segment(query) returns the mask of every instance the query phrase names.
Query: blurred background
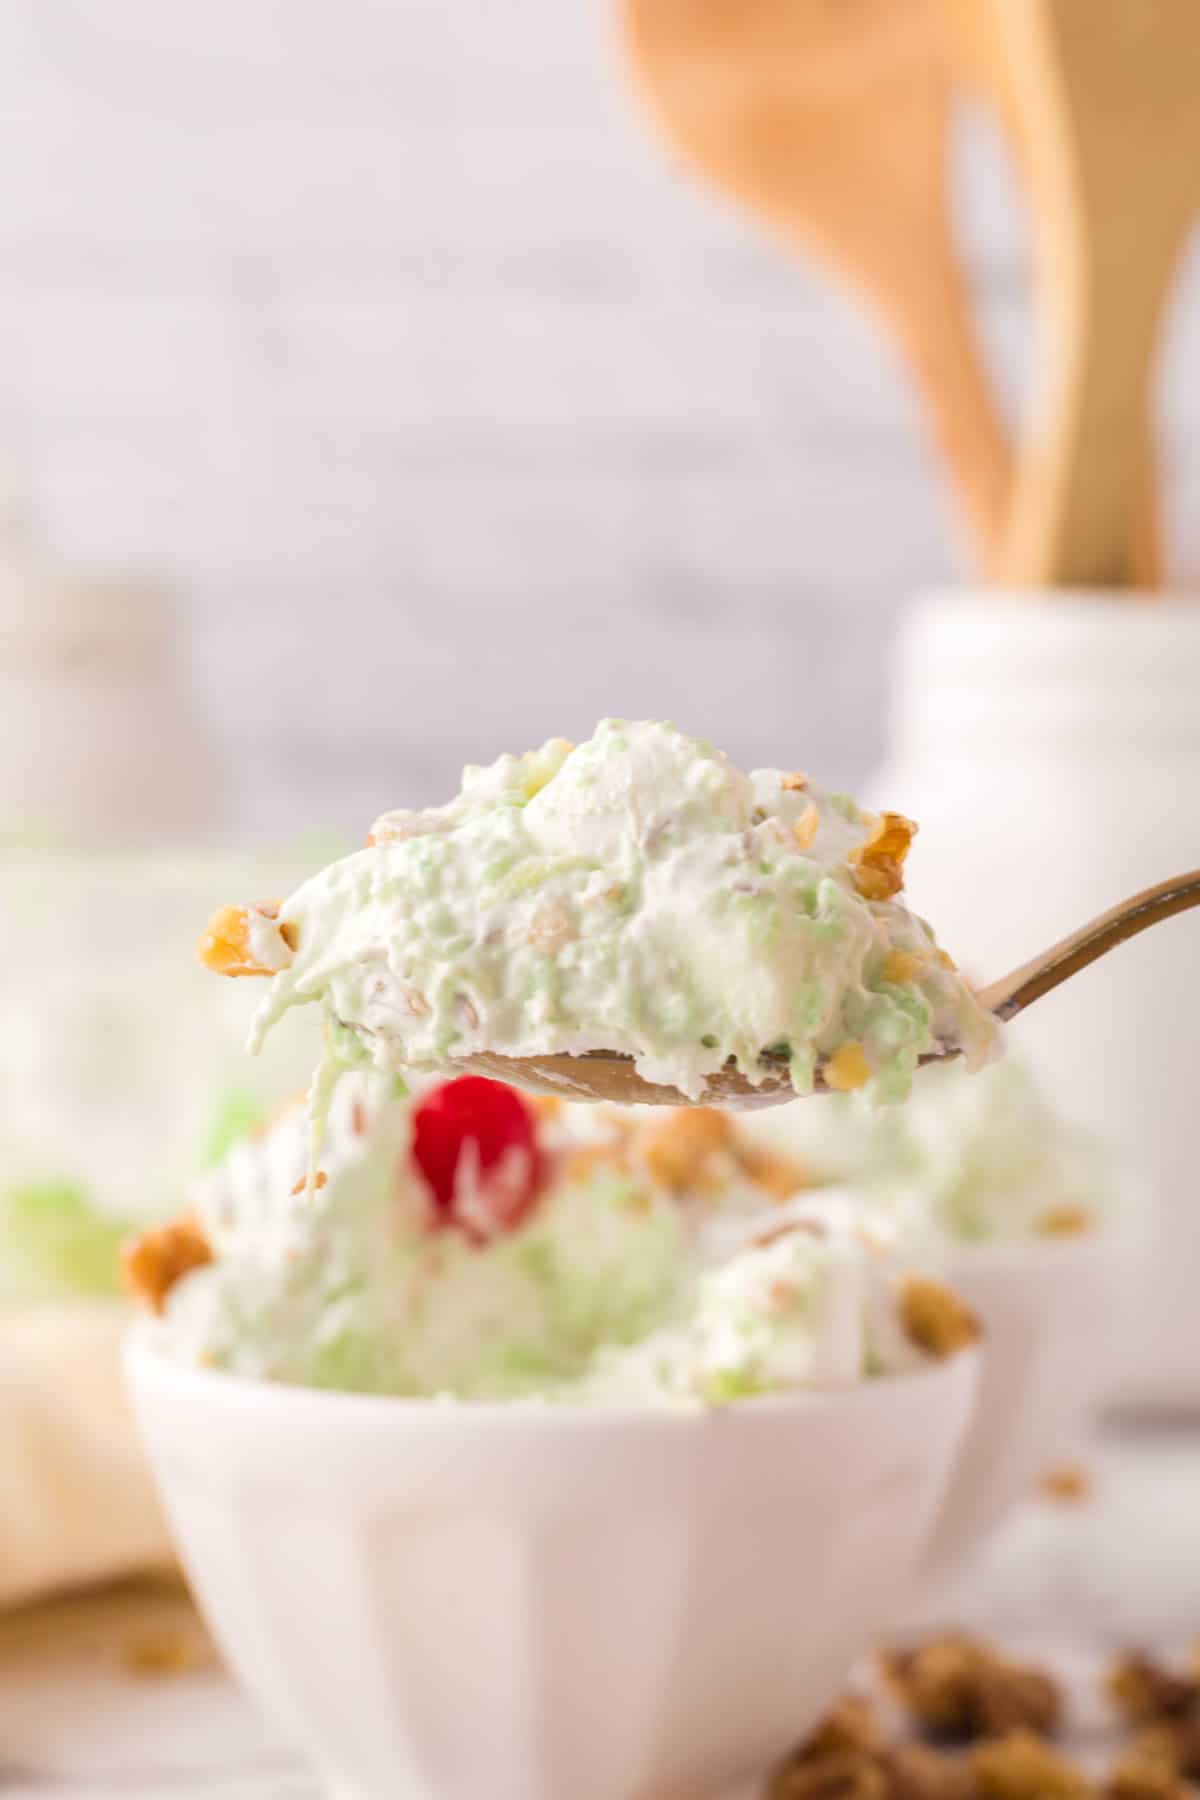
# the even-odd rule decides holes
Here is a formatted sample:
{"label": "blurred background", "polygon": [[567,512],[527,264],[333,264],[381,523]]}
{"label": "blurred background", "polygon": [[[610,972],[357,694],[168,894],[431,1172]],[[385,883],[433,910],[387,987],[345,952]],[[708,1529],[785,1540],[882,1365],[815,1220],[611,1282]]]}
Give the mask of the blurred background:
{"label": "blurred background", "polygon": [[[671,166],[622,80],[612,20],[599,5],[488,6],[470,22],[432,1],[257,0],[226,30],[205,13],[139,1],[10,0],[0,20],[0,443],[10,480],[55,553],[88,566],[135,565],[161,575],[177,603],[187,680],[225,762],[221,815],[244,837],[336,823],[355,833],[381,808],[448,792],[463,760],[586,729],[605,712],[675,717],[752,765],[800,756],[847,785],[862,779],[882,746],[888,644],[898,608],[913,591],[966,569],[908,380],[875,322],[812,261],[780,248],[729,204]],[[988,120],[971,107],[955,133],[958,212],[982,324],[1008,406],[1016,408],[1027,368],[1026,232],[1004,149]],[[1174,306],[1165,374],[1170,566],[1182,578],[1200,563],[1200,471],[1169,454],[1200,413],[1200,309],[1193,277]]]}

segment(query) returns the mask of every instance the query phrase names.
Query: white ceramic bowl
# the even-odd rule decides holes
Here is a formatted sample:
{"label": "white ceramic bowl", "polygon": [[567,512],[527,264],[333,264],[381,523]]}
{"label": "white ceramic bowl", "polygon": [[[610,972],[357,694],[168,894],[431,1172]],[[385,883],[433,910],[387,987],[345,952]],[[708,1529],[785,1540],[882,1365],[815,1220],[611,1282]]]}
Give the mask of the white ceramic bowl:
{"label": "white ceramic bowl", "polygon": [[233,1667],[342,1800],[481,1800],[634,1800],[716,1794],[766,1767],[820,1716],[854,1660],[885,1631],[911,1584],[972,1407],[977,1357],[969,1352],[915,1375],[878,1380],[847,1391],[766,1398],[700,1414],[444,1404],[334,1394],[255,1383],[175,1366],[134,1333],[126,1363],[141,1429],[192,1584]]}
{"label": "white ceramic bowl", "polygon": [[947,1280],[977,1314],[984,1328],[984,1354],[975,1411],[925,1558],[925,1575],[949,1576],[1032,1489],[1045,1465],[1073,1454],[1112,1373],[1109,1358],[1119,1331],[1121,1246],[1114,1234],[1098,1231],[1089,1235],[1015,1246],[990,1246],[959,1250],[948,1265]]}

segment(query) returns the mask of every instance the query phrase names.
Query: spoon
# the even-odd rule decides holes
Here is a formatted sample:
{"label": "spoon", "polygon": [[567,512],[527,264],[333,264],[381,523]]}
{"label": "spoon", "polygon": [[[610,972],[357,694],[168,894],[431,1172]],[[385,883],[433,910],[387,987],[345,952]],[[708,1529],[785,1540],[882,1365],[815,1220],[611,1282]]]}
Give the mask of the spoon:
{"label": "spoon", "polygon": [[1011,453],[974,333],[965,282],[952,239],[947,174],[951,85],[940,20],[925,0],[621,0],[625,47],[643,97],[672,144],[695,169],[784,238],[815,252],[858,288],[887,321],[912,366],[981,564],[990,565],[1005,526],[1011,475]]}
{"label": "spoon", "polygon": [[1164,309],[1185,239],[1200,202],[1200,110],[1195,77],[1200,61],[1200,9],[1195,0],[979,0],[1004,55],[1031,188],[1037,198],[1034,222],[1044,303],[1036,407],[1014,487],[1003,573],[1024,586],[1128,588],[1139,574],[1135,498],[1150,456],[1150,388]]}
{"label": "spoon", "polygon": [[[797,1098],[783,1060],[764,1055],[762,1065],[778,1069],[759,1085],[752,1085],[737,1068],[729,1065],[709,1077],[704,1094],[694,1101],[674,1087],[647,1082],[636,1073],[631,1057],[600,1051],[579,1056],[558,1055],[518,1058],[482,1053],[461,1059],[461,1068],[528,1089],[565,1098],[632,1104],[673,1105],[703,1104],[742,1109],[781,1104]],[[1006,976],[976,992],[980,1004],[1002,1022],[1007,1022],[1097,959],[1154,924],[1200,904],[1200,870],[1195,870],[1149,888],[1116,906]],[[923,1055],[922,1064],[959,1054],[951,1052]],[[824,1087],[818,1070],[816,1089]]]}

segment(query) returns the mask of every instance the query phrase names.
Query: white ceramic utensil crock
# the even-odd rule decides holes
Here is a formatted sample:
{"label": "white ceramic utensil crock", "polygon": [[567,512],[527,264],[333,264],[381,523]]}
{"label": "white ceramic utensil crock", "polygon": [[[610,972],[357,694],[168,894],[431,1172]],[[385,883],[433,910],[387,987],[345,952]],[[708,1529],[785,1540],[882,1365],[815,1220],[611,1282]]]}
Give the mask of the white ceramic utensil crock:
{"label": "white ceramic utensil crock", "polygon": [[[1174,598],[972,591],[933,594],[916,604],[903,622],[896,659],[891,751],[872,784],[871,799],[916,817],[922,829],[908,867],[908,898],[968,973],[992,979],[1134,890],[1200,863],[1200,604]],[[1200,1405],[1200,1312],[1193,1297],[1200,1254],[1194,1127],[1200,1047],[1200,917],[1187,915],[1141,937],[1046,1000],[1012,1028],[1067,1113],[1107,1134],[1131,1179],[1126,1203],[1140,1233],[1146,1274],[1117,1382],[1118,1399],[1159,1408]],[[1130,1251],[1129,1281],[1141,1263]]]}

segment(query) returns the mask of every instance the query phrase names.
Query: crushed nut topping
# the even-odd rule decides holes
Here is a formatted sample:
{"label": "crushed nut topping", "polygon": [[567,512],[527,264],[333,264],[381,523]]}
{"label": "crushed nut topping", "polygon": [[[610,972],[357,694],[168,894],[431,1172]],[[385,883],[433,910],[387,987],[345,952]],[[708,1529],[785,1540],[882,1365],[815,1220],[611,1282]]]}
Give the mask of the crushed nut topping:
{"label": "crushed nut topping", "polygon": [[1039,1477],[1038,1490],[1043,1498],[1057,1503],[1074,1504],[1086,1501],[1092,1494],[1092,1482],[1087,1470],[1078,1464],[1062,1463],[1048,1466]]}
{"label": "crushed nut topping", "polygon": [[213,1262],[212,1249],[197,1219],[189,1214],[177,1220],[145,1232],[125,1247],[121,1255],[120,1272],[124,1290],[160,1315],[171,1290],[188,1272]]}
{"label": "crushed nut topping", "polygon": [[1161,1768],[1168,1768],[1177,1777],[1194,1783],[1200,1781],[1200,1712],[1194,1711],[1182,1716],[1162,1720],[1136,1733],[1129,1755],[1140,1759],[1143,1764],[1154,1764]]}
{"label": "crushed nut topping", "polygon": [[1091,1790],[1088,1780],[1078,1768],[1034,1731],[1017,1728],[998,1738],[978,1742],[970,1751],[970,1766],[980,1800],[1085,1800]]}
{"label": "crushed nut topping", "polygon": [[756,1185],[761,1187],[773,1198],[783,1201],[800,1191],[814,1185],[809,1172],[794,1159],[759,1146],[746,1143],[735,1143],[734,1151],[743,1173]]}
{"label": "crushed nut topping", "polygon": [[889,1800],[889,1788],[886,1774],[876,1759],[869,1755],[853,1752],[835,1752],[784,1764],[772,1777],[766,1791],[766,1800]]}
{"label": "crushed nut topping", "polygon": [[[313,1181],[313,1188],[319,1191],[325,1187],[329,1178],[325,1171],[318,1171]],[[302,1176],[289,1191],[294,1198],[305,1191],[307,1184],[307,1176]]]}
{"label": "crushed nut topping", "polygon": [[809,778],[807,774],[799,771],[781,773],[779,780],[780,790],[787,792],[803,792],[809,787]]}
{"label": "crushed nut topping", "polygon": [[889,1800],[976,1800],[976,1785],[964,1757],[937,1750],[920,1743],[907,1743],[896,1746],[884,1759],[889,1781]]}
{"label": "crushed nut topping", "polygon": [[855,886],[864,899],[877,901],[891,899],[903,889],[903,865],[918,827],[914,822],[899,814],[886,811],[879,815],[867,840],[849,854],[848,858]]}
{"label": "crushed nut topping", "polygon": [[[224,906],[212,915],[197,945],[197,953],[201,962],[212,971],[230,977],[272,975],[287,965],[298,944],[296,925],[289,921],[277,924],[281,902],[274,900],[242,906]],[[274,951],[277,941],[279,954],[271,961],[264,961],[253,947],[255,938]]]}
{"label": "crushed nut topping", "polygon": [[810,802],[797,820],[793,821],[791,828],[793,838],[797,847],[802,851],[810,848],[816,836],[820,823],[820,813],[815,804]]}
{"label": "crushed nut topping", "polygon": [[862,1044],[856,1038],[844,1042],[835,1053],[822,1065],[821,1074],[826,1087],[838,1092],[849,1092],[861,1087],[870,1079],[871,1067]]}
{"label": "crushed nut topping", "polygon": [[1083,1234],[1093,1229],[1095,1222],[1094,1215],[1086,1206],[1078,1204],[1063,1204],[1046,1211],[1037,1222],[1038,1233],[1045,1236],[1070,1236]]}
{"label": "crushed nut topping", "polygon": [[835,1752],[865,1752],[875,1754],[883,1749],[883,1739],[875,1710],[869,1699],[862,1695],[847,1693],[838,1700],[794,1754],[798,1756],[814,1757]]}
{"label": "crushed nut topping", "polygon": [[910,1277],[902,1284],[899,1295],[899,1308],[902,1324],[911,1341],[932,1356],[943,1359],[977,1341],[980,1335],[979,1321],[967,1306],[949,1289],[938,1283],[922,1277]]}
{"label": "crushed nut topping", "polygon": [[1103,1800],[1187,1800],[1192,1790],[1181,1781],[1177,1768],[1169,1759],[1164,1760],[1135,1747],[1116,1761],[1102,1790]]}
{"label": "crushed nut topping", "polygon": [[1181,1675],[1147,1654],[1135,1651],[1117,1658],[1106,1673],[1105,1684],[1107,1694],[1123,1717],[1131,1724],[1150,1724],[1194,1714],[1200,1721],[1200,1681],[1189,1675]]}
{"label": "crushed nut topping", "polygon": [[922,958],[913,952],[900,949],[893,949],[886,958],[882,972],[884,981],[895,984],[900,984],[914,980],[920,974],[923,962]]}
{"label": "crushed nut topping", "polygon": [[712,1108],[689,1107],[679,1109],[666,1118],[642,1129],[636,1141],[636,1152],[654,1180],[674,1192],[682,1191],[700,1180],[710,1157],[730,1146],[734,1129],[728,1114]]}
{"label": "crushed nut topping", "polygon": [[949,1634],[911,1647],[886,1651],[880,1661],[884,1676],[917,1729],[936,1738],[962,1742],[1021,1728],[1045,1734],[1056,1730],[1062,1715],[1062,1698],[1058,1684],[1042,1669],[1010,1659],[974,1638]]}

